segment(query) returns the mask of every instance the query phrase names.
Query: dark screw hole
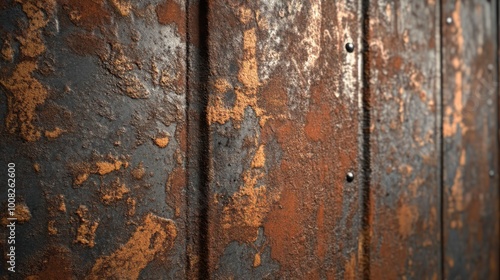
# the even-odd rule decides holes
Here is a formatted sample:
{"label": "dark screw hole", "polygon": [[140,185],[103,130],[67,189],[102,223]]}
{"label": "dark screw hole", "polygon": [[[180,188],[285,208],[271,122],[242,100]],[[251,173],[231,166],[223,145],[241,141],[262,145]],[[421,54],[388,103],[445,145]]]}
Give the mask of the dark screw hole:
{"label": "dark screw hole", "polygon": [[354,173],[352,172],[347,172],[346,176],[346,180],[349,182],[352,182],[354,179]]}
{"label": "dark screw hole", "polygon": [[350,53],[352,53],[354,50],[354,44],[352,43],[347,43],[345,46],[346,50]]}

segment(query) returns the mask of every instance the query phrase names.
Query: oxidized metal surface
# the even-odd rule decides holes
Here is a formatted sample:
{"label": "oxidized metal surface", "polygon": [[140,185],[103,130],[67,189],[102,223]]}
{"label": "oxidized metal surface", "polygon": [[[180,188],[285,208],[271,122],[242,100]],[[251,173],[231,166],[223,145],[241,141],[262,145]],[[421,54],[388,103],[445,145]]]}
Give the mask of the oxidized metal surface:
{"label": "oxidized metal surface", "polygon": [[443,1],[443,14],[443,156],[444,180],[443,215],[444,255],[445,277],[453,279],[499,279],[499,199],[498,195],[500,178],[498,172],[498,112],[495,104],[498,104],[498,74],[497,57],[496,1]]}
{"label": "oxidized metal surface", "polygon": [[[361,217],[359,189],[359,158],[361,72],[360,55],[361,11],[359,3],[348,1],[241,1],[215,0],[208,3],[209,18],[208,53],[210,70],[207,115],[210,144],[208,206],[208,272],[216,279],[301,278],[305,279],[346,278],[359,277],[360,257],[358,239],[360,233]],[[345,50],[345,45],[350,42],[358,47],[352,54]],[[350,170],[357,175],[351,184],[346,181],[346,175]]]}
{"label": "oxidized metal surface", "polygon": [[[164,277],[169,279],[182,277],[185,273],[186,153],[186,37],[185,4],[182,0],[140,1],[111,0],[107,1],[79,1],[18,0],[0,2],[1,26],[1,127],[0,164],[4,169],[8,162],[15,162],[17,171],[17,214],[20,218],[17,230],[17,278],[29,277],[33,279],[76,278],[102,279],[106,278],[127,279]],[[2,207],[2,229],[6,212]],[[6,278],[6,270],[2,269],[1,275]],[[2,249],[6,239],[2,236]],[[2,182],[6,173],[2,170]],[[5,189],[2,183],[2,198]]]}
{"label": "oxidized metal surface", "polygon": [[370,196],[370,277],[374,279],[398,279],[402,278],[419,279],[437,279],[441,272],[440,219],[440,29],[439,1],[375,1],[369,11],[370,78],[371,104],[371,166],[372,170]]}
{"label": "oxidized metal surface", "polygon": [[[499,202],[498,22],[496,1],[323,0],[257,1],[229,0],[5,0],[0,2],[0,174],[2,198],[8,161],[16,163],[17,205],[17,279],[297,279],[498,278]],[[0,200],[2,228],[6,225],[5,199]],[[0,240],[6,256],[6,232],[2,229]],[[1,277],[7,279],[9,274],[2,268]]]}

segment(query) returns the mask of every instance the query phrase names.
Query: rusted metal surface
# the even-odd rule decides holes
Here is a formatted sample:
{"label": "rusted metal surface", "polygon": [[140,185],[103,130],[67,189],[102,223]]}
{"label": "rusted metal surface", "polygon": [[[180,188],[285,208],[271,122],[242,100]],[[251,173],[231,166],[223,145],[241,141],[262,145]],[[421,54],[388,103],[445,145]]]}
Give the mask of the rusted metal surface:
{"label": "rusted metal surface", "polygon": [[[323,0],[292,1],[192,0],[81,0],[6,0],[0,2],[0,165],[1,191],[4,198],[7,162],[16,163],[17,205],[17,273],[13,279],[359,279],[498,278],[499,214],[498,5],[495,1]],[[2,229],[0,242],[6,256],[6,234]],[[7,280],[6,262],[2,259],[1,277]],[[0,216],[3,230],[7,212],[2,208]]]}
{"label": "rusted metal surface", "polygon": [[370,277],[374,279],[392,279],[409,278],[416,279],[439,278],[441,270],[440,221],[440,29],[439,1],[376,1],[370,7],[369,13],[370,23],[369,30],[371,113],[371,165],[372,171],[370,189],[369,221],[370,227]]}
{"label": "rusted metal surface", "polygon": [[[361,25],[359,4],[347,1],[236,1],[217,0],[209,2],[209,23],[208,50],[210,72],[207,114],[210,142],[208,208],[208,271],[215,279],[238,278],[256,279],[265,277],[314,279],[325,278],[359,277],[358,235],[360,231],[359,156],[358,138],[360,127],[360,53],[359,49]],[[350,54],[344,47],[349,41],[359,47]],[[348,170],[357,176],[351,184],[345,181]]]}
{"label": "rusted metal surface", "polygon": [[445,277],[453,279],[498,279],[499,275],[498,267],[499,261],[499,209],[498,128],[497,109],[498,99],[498,74],[497,57],[496,1],[443,1],[443,10],[443,153],[444,182],[443,187],[443,221]]}
{"label": "rusted metal surface", "polygon": [[[24,217],[17,227],[17,240],[16,279],[72,279],[111,279],[156,278],[160,276],[171,279],[185,276],[186,150],[186,56],[185,3],[181,1],[77,1],[17,0],[1,2],[1,104],[2,126],[0,151],[3,183],[8,161],[16,163],[18,215]],[[2,276],[7,278],[6,264],[2,256]],[[6,237],[1,236],[2,248],[6,249]],[[6,191],[2,182],[2,204]],[[2,219],[8,213],[2,208]],[[5,227],[2,221],[2,236]]]}

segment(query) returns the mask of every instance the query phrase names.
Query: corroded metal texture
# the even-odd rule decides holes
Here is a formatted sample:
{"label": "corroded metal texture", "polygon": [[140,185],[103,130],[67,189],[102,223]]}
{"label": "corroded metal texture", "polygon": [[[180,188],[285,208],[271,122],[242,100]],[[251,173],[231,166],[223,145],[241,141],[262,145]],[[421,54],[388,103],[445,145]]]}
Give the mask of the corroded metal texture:
{"label": "corroded metal texture", "polygon": [[[256,279],[272,275],[281,278],[302,278],[306,279],[358,277],[360,259],[358,239],[360,230],[359,155],[358,139],[360,127],[360,41],[361,21],[359,4],[348,1],[240,1],[217,0],[209,3],[209,19],[208,53],[210,70],[207,115],[210,143],[208,206],[208,271],[217,279],[247,278]],[[348,42],[359,47],[351,54],[344,48]],[[353,182],[347,182],[346,175],[350,170],[357,175]]]}
{"label": "corroded metal texture", "polygon": [[[2,279],[300,279],[377,279],[498,278],[499,214],[498,3],[486,0],[371,1],[363,0],[251,1],[239,0],[0,0],[0,163]],[[16,163],[17,274],[6,272],[6,174],[8,162]]]}
{"label": "corroded metal texture", "polygon": [[[15,162],[17,172],[17,213],[20,217],[17,233],[16,279],[68,279],[72,278],[111,279],[157,278],[159,274],[170,279],[182,277],[185,273],[186,153],[186,55],[185,5],[183,1],[79,1],[18,0],[1,2],[1,111],[2,117],[0,155],[0,166],[6,167],[8,162]],[[2,183],[2,204],[6,191]],[[7,271],[3,268],[1,274],[6,278]],[[8,213],[2,208],[2,219]],[[6,175],[2,168],[2,182]]]}
{"label": "corroded metal texture", "polygon": [[370,276],[375,279],[397,279],[405,277],[414,279],[437,278],[441,272],[440,219],[440,44],[439,2],[431,1],[424,3],[420,1],[377,1],[369,10],[370,23],[369,30],[371,113],[371,162],[372,172],[370,188]]}
{"label": "corroded metal texture", "polygon": [[497,117],[498,91],[497,39],[498,33],[496,26],[496,1],[443,1],[443,141],[443,224],[445,277],[453,279],[498,279],[499,249],[499,178],[498,121]]}

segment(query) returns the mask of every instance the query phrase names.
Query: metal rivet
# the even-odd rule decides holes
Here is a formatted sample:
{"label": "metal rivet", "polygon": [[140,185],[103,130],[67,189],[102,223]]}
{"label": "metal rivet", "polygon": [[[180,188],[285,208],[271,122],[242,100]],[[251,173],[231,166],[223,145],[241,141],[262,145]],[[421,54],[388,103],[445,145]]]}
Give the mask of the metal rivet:
{"label": "metal rivet", "polygon": [[487,68],[489,71],[493,71],[494,69],[494,68],[493,64],[488,64]]}
{"label": "metal rivet", "polygon": [[453,19],[451,17],[447,17],[446,19],[446,23],[448,24],[452,24],[453,23]]}
{"label": "metal rivet", "polygon": [[354,179],[354,173],[349,171],[349,173],[348,171],[346,175],[346,179],[348,182],[352,182]]}
{"label": "metal rivet", "polygon": [[352,53],[354,50],[354,44],[352,43],[347,43],[345,46],[346,50],[350,53]]}
{"label": "metal rivet", "polygon": [[496,176],[495,175],[495,171],[494,170],[490,170],[489,172],[489,176],[492,177]]}

